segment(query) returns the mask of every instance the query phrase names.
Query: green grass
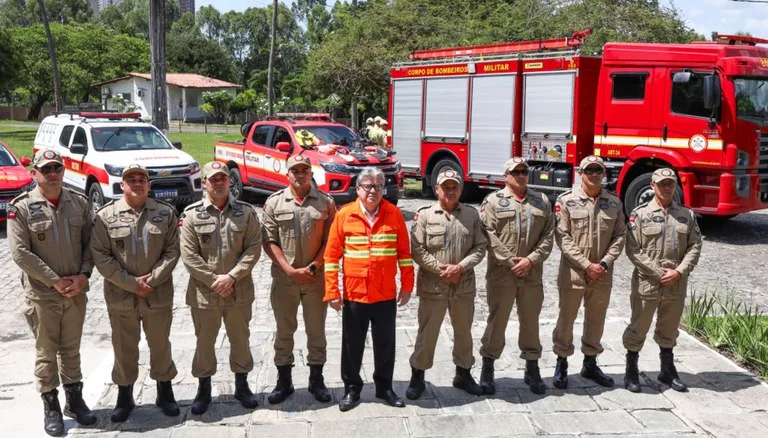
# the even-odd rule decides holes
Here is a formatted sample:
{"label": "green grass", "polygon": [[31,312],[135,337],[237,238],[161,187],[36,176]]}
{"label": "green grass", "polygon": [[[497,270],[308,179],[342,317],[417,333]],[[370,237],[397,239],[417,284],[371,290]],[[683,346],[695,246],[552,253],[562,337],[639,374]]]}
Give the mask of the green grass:
{"label": "green grass", "polygon": [[37,131],[37,127],[31,128],[17,128],[4,126],[0,125],[0,142],[7,144],[19,158],[23,156],[32,157],[33,142]]}
{"label": "green grass", "polygon": [[743,365],[753,370],[764,379],[768,379],[768,318],[758,306],[750,306],[729,295],[723,300],[715,293],[698,296],[694,292],[691,297],[689,306],[683,319],[683,326],[690,332],[698,336],[714,347],[727,353]]}
{"label": "green grass", "polygon": [[36,127],[38,124],[39,126],[39,121],[14,120],[0,120],[0,126],[7,125],[28,125]]}
{"label": "green grass", "polygon": [[[234,141],[242,138],[237,130],[233,130],[229,133],[171,133],[169,138],[173,141],[178,141],[182,142],[183,150],[193,156],[201,165],[213,159],[214,146],[217,140],[230,141]],[[19,157],[24,156],[32,157],[33,142],[38,128],[17,128],[0,125],[0,141],[8,145]]]}

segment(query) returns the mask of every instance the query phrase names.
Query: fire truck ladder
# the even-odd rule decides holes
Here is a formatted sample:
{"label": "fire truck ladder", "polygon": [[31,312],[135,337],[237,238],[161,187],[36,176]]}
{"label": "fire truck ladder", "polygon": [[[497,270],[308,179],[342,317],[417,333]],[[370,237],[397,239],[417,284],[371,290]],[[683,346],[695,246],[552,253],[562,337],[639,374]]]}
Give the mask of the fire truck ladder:
{"label": "fire truck ladder", "polygon": [[544,40],[538,40],[467,47],[448,48],[431,50],[424,50],[416,51],[409,55],[409,59],[414,60],[433,60],[443,58],[470,57],[484,57],[496,55],[505,55],[520,54],[534,52],[542,52],[550,50],[564,50],[568,49],[575,50],[579,48],[583,43],[586,37],[593,31],[589,28],[583,31],[575,32],[569,37]]}

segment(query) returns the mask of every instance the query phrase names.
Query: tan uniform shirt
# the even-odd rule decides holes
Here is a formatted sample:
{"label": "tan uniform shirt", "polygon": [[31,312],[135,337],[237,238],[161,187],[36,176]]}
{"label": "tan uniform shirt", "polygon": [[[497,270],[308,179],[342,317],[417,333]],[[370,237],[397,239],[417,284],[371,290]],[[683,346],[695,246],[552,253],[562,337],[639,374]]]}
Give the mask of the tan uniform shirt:
{"label": "tan uniform shirt", "polygon": [[527,284],[537,285],[542,283],[543,263],[550,255],[553,245],[554,219],[549,199],[541,193],[528,188],[525,199],[519,200],[508,186],[501,190],[487,196],[481,206],[481,216],[489,236],[489,256],[487,277],[491,278],[503,275],[515,276],[510,269],[517,264],[512,258],[527,257],[534,265],[524,280]]}
{"label": "tan uniform shirt", "polygon": [[693,269],[699,260],[702,243],[701,235],[693,210],[673,202],[669,207],[667,212],[658,204],[655,198],[648,203],[637,207],[630,215],[626,249],[627,255],[635,266],[640,280],[646,281],[658,288],[660,279],[663,274],[662,268],[674,269],[682,274],[684,280]]}
{"label": "tan uniform shirt", "polygon": [[[264,229],[263,236],[264,243],[273,242],[280,247],[288,263],[295,268],[306,267],[315,259],[326,244],[330,227],[336,213],[336,206],[331,197],[312,187],[300,204],[288,187],[271,195],[266,201],[262,220]],[[279,282],[291,282],[290,278],[282,270],[277,264],[272,262],[271,272],[274,279]],[[317,265],[317,271],[314,281],[322,284],[324,280],[322,259]]]}
{"label": "tan uniform shirt", "polygon": [[[92,224],[92,210],[86,198],[69,190],[64,187],[57,208],[49,203],[38,189],[20,195],[11,201],[11,208],[15,210],[15,218],[8,220],[8,235],[10,251],[14,260],[22,271],[22,283],[27,296],[32,299],[43,300],[57,299],[63,297],[51,286],[62,277],[86,272],[90,273],[93,269],[93,261],[90,248],[90,240]],[[82,292],[88,291],[88,283],[86,283]]]}
{"label": "tan uniform shirt", "polygon": [[168,204],[149,198],[138,216],[123,198],[109,203],[98,211],[94,223],[91,245],[95,265],[105,278],[104,293],[108,308],[117,311],[130,311],[137,309],[138,303],[136,292],[139,288],[138,277],[151,273],[148,284],[155,289],[145,298],[147,306],[151,308],[167,308],[173,305],[173,294],[172,273],[180,254],[177,220],[174,208]]}
{"label": "tan uniform shirt", "polygon": [[555,237],[563,255],[560,266],[560,280],[570,281],[572,287],[584,287],[586,283],[585,270],[593,263],[604,261],[609,265],[608,275],[594,285],[611,286],[613,263],[620,255],[624,247],[626,230],[622,203],[616,194],[603,189],[595,200],[591,198],[579,187],[565,193],[558,198],[555,208],[557,219],[557,226],[555,230]]}
{"label": "tan uniform shirt", "polygon": [[[193,308],[218,308],[251,303],[254,299],[254,285],[251,272],[261,256],[262,235],[261,226],[255,211],[251,205],[238,201],[230,201],[222,212],[206,198],[187,207],[181,217],[180,245],[182,261],[190,273],[187,289],[186,303]],[[216,280],[218,274],[227,274],[236,280],[233,294],[223,297],[212,291],[211,286]]]}
{"label": "tan uniform shirt", "polygon": [[[447,214],[438,203],[420,208],[411,229],[411,249],[412,257],[419,267],[417,275],[417,295],[422,296],[433,296],[438,293],[442,298],[451,298],[456,295],[467,294],[474,294],[476,290],[474,267],[481,262],[485,254],[487,242],[478,212],[470,206],[459,204],[453,212]],[[440,278],[441,265],[458,264],[464,269],[460,282],[454,285]]]}

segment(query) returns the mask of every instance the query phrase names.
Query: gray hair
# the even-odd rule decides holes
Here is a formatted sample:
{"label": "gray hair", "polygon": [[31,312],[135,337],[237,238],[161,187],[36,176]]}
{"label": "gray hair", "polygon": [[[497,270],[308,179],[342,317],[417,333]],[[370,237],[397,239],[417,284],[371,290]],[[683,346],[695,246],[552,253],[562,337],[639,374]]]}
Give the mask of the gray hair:
{"label": "gray hair", "polygon": [[384,185],[386,180],[383,172],[379,168],[373,167],[365,167],[358,176],[357,181],[358,188],[362,183],[363,180],[367,179],[380,184]]}

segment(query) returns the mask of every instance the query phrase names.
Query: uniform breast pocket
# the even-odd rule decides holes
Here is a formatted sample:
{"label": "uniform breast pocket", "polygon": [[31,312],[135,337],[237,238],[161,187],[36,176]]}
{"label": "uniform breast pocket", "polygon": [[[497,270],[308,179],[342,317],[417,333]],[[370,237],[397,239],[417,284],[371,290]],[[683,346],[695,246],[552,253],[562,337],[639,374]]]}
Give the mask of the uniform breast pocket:
{"label": "uniform breast pocket", "polygon": [[275,214],[275,218],[279,228],[279,232],[281,237],[281,240],[285,238],[290,239],[297,237],[296,222],[296,217],[294,211],[276,211]]}
{"label": "uniform breast pocket", "polygon": [[498,211],[496,215],[499,230],[503,230],[507,233],[515,233],[515,235],[517,231],[516,222],[516,212],[513,210],[508,210],[504,211]]}
{"label": "uniform breast pocket", "polygon": [[575,233],[581,234],[588,232],[589,226],[589,213],[585,210],[580,209],[578,210],[574,210],[570,212],[571,226],[571,230]]}
{"label": "uniform breast pocket", "polygon": [[112,245],[118,252],[122,253],[126,248],[129,244],[128,240],[129,240],[131,234],[131,230],[130,226],[119,224],[108,227],[108,232]]}
{"label": "uniform breast pocket", "polygon": [[612,231],[615,225],[618,215],[618,210],[612,209],[606,210],[601,210],[599,214],[601,231],[605,232]]}
{"label": "uniform breast pocket", "polygon": [[662,227],[658,226],[646,226],[641,229],[642,239],[643,240],[642,245],[648,252],[655,251],[653,252],[661,250],[662,232]]}
{"label": "uniform breast pocket", "polygon": [[328,214],[327,210],[320,210],[313,208],[309,208],[309,217],[310,215],[312,229],[322,229],[324,224],[328,219]]}
{"label": "uniform breast pocket", "polygon": [[446,246],[446,236],[447,230],[445,226],[440,226],[435,225],[426,227],[427,239],[427,248],[431,250],[434,249],[440,249]]}
{"label": "uniform breast pocket", "polygon": [[216,223],[199,223],[195,225],[195,233],[198,237],[199,242],[202,247],[209,247],[213,245],[215,239]]}
{"label": "uniform breast pocket", "polygon": [[151,224],[147,224],[148,232],[149,237],[151,245],[157,245],[162,247],[164,243],[165,237],[166,231],[167,233],[167,228],[160,225]]}
{"label": "uniform breast pocket", "polygon": [[54,241],[53,230],[53,222],[50,220],[41,220],[29,224],[32,244],[33,246],[38,248],[43,247]]}

